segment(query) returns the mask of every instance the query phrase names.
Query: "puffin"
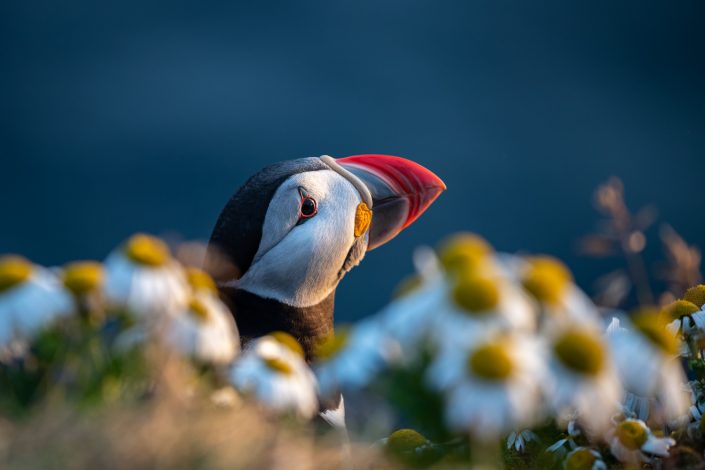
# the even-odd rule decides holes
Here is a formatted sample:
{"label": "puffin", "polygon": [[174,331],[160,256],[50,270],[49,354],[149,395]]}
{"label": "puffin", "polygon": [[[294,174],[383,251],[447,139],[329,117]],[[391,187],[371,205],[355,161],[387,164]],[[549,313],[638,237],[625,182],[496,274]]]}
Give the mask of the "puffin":
{"label": "puffin", "polygon": [[228,200],[217,219],[206,250],[205,268],[215,279],[221,296],[232,310],[244,348],[252,340],[275,331],[286,331],[299,341],[310,364],[313,359],[317,343],[334,332],[334,301],[336,288],[347,272],[360,263],[367,253],[387,243],[417,219],[446,188],[442,180],[428,169],[408,159],[388,155],[366,154],[337,158],[326,155],[283,161],[266,167],[248,179]]}

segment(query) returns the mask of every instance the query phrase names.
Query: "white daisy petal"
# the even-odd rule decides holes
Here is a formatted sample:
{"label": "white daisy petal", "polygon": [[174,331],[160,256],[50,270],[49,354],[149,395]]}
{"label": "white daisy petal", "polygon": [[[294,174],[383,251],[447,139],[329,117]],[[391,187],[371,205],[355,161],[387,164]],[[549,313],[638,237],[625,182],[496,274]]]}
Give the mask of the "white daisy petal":
{"label": "white daisy petal", "polygon": [[240,349],[239,338],[232,315],[225,305],[214,295],[201,293],[196,294],[186,309],[168,320],[164,326],[167,343],[185,355],[207,363],[224,364],[231,362]]}
{"label": "white daisy petal", "polygon": [[235,388],[246,395],[250,396],[263,406],[277,413],[292,413],[302,419],[311,419],[318,410],[317,385],[314,375],[304,361],[303,357],[294,352],[285,345],[269,336],[259,339],[247,347],[231,368],[230,378]]}
{"label": "white daisy petal", "polygon": [[[153,320],[182,311],[189,298],[189,290],[184,273],[178,263],[172,260],[165,246],[157,239],[143,235],[135,235],[123,246],[112,252],[105,261],[105,280],[104,291],[107,302],[110,306],[127,310],[138,317]],[[128,254],[129,250],[136,245],[142,251],[131,257]],[[149,258],[150,250],[155,252],[153,258]]]}
{"label": "white daisy petal", "polygon": [[6,347],[16,340],[23,341],[30,340],[43,329],[59,318],[68,316],[75,310],[75,304],[72,297],[52,271],[32,264],[22,258],[16,257],[5,257],[0,259],[0,270],[7,271],[4,277],[6,285],[0,287],[0,347]]}

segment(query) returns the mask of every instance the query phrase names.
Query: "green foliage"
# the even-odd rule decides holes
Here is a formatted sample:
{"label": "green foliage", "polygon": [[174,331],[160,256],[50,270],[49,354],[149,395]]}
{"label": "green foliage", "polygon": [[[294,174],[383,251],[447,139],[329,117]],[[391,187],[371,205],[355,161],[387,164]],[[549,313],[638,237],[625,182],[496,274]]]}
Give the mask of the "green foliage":
{"label": "green foliage", "polygon": [[381,377],[374,385],[375,392],[381,394],[387,398],[388,402],[394,406],[402,417],[409,420],[412,427],[419,430],[435,442],[440,442],[454,437],[447,429],[443,421],[443,414],[444,406],[442,397],[427,387],[424,382],[424,374],[432,356],[428,353],[423,353],[413,364],[402,367],[395,367]]}
{"label": "green foliage", "polygon": [[136,398],[147,392],[149,383],[144,353],[139,347],[122,350],[115,347],[114,340],[118,333],[123,332],[130,323],[125,316],[114,316],[98,326],[87,317],[76,316],[58,323],[40,332],[29,345],[26,353],[0,363],[0,410],[11,416],[22,416],[30,412],[32,407],[49,399],[67,400],[81,406],[95,406],[121,398]]}

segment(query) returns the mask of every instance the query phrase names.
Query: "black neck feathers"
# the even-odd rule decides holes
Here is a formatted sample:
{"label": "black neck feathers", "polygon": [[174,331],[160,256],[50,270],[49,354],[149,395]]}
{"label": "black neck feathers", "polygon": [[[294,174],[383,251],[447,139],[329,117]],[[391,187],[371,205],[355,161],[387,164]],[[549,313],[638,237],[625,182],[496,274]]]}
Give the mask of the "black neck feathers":
{"label": "black neck feathers", "polygon": [[312,361],[316,344],[323,338],[333,333],[334,327],[333,316],[335,291],[317,305],[306,307],[296,307],[285,304],[273,299],[267,299],[243,290],[232,287],[221,287],[221,294],[230,305],[234,315],[243,346],[253,339],[275,331],[284,331],[295,337],[303,347],[308,363]]}

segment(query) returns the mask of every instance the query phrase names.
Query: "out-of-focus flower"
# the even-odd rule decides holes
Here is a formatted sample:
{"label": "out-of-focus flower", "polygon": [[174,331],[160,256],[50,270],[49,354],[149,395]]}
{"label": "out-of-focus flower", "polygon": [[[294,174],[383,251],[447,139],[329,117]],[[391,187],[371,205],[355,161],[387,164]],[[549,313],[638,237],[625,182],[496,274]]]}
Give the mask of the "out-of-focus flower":
{"label": "out-of-focus flower", "polygon": [[488,243],[478,236],[470,234],[461,234],[452,237],[441,245],[438,259],[431,250],[417,250],[415,258],[418,274],[399,289],[401,295],[379,313],[380,320],[388,335],[401,346],[405,358],[412,358],[429,346],[433,348],[451,343],[458,343],[461,347],[480,330],[509,330],[534,331],[536,318],[531,301],[514,280],[507,276],[504,268]]}
{"label": "out-of-focus flower", "polygon": [[680,354],[684,357],[691,357],[691,346],[697,350],[701,349],[698,345],[705,336],[705,311],[703,311],[695,304],[689,301],[680,299],[673,302],[664,308],[663,312],[666,316],[666,321],[670,321],[667,326],[669,331],[683,340],[680,344]]}
{"label": "out-of-focus flower", "polygon": [[230,375],[231,383],[242,393],[253,398],[264,407],[277,413],[292,414],[302,419],[311,419],[318,410],[317,387],[315,376],[305,363],[303,351],[295,340],[284,333],[278,333],[274,336],[265,336],[250,344],[232,366]]}
{"label": "out-of-focus flower", "polygon": [[186,267],[185,272],[187,281],[194,293],[202,293],[214,295],[218,294],[216,283],[210,275],[201,269],[193,267]]}
{"label": "out-of-focus flower", "polygon": [[546,450],[548,452],[557,454],[563,458],[569,450],[573,450],[579,447],[576,442],[576,439],[581,435],[581,431],[576,424],[575,420],[570,420],[567,425],[565,436],[549,446]]}
{"label": "out-of-focus flower", "polygon": [[609,349],[599,333],[591,328],[576,325],[555,333],[549,337],[550,365],[552,380],[548,387],[550,391],[548,401],[557,413],[559,418],[574,417],[584,426],[589,433],[599,433],[609,425],[611,416],[617,409],[622,393],[618,375],[612,364]]}
{"label": "out-of-focus flower", "polygon": [[239,338],[232,315],[225,305],[216,296],[205,294],[196,294],[189,302],[187,307],[182,313],[177,314],[166,323],[165,338],[169,345],[186,356],[191,357],[201,362],[216,364],[226,364],[232,361],[240,349]]}
{"label": "out-of-focus flower", "polygon": [[14,339],[23,340],[30,339],[40,331],[58,318],[68,316],[73,310],[74,305],[70,294],[64,289],[59,280],[53,273],[45,268],[38,266],[19,256],[5,256],[0,259],[0,346],[6,346]]}
{"label": "out-of-focus flower", "polygon": [[539,440],[537,435],[529,429],[525,429],[518,432],[516,431],[512,431],[507,438],[506,446],[509,450],[513,448],[518,452],[523,453],[526,449],[529,442],[536,442]]}
{"label": "out-of-focus flower", "polygon": [[337,328],[336,333],[322,340],[317,346],[315,351],[316,359],[314,369],[317,376],[322,394],[327,395],[344,389],[359,389],[370,383],[384,366],[397,359],[399,352],[399,345],[386,336],[376,318],[360,321],[354,328]]}
{"label": "out-of-focus flower", "polygon": [[181,267],[172,259],[168,248],[164,242],[152,236],[139,234],[132,237],[121,247],[113,251],[108,257],[105,263],[106,275],[104,290],[108,302],[112,307],[122,308],[139,317],[158,318],[163,315],[172,315],[182,310],[189,297],[189,290]]}
{"label": "out-of-focus flower", "polygon": [[451,343],[460,345],[471,339],[476,332],[494,330],[532,332],[535,327],[535,315],[530,304],[520,290],[505,278],[488,276],[467,272],[452,279],[441,301],[433,310],[433,318],[430,332],[432,343],[438,345]]}
{"label": "out-of-focus flower", "polygon": [[62,279],[65,287],[77,296],[83,296],[94,292],[101,287],[104,279],[104,273],[102,265],[98,262],[86,261],[76,262],[71,263],[64,268],[62,275]]}
{"label": "out-of-focus flower", "polygon": [[547,379],[539,349],[532,339],[516,335],[503,335],[482,339],[468,349],[456,348],[445,348],[434,360],[427,372],[426,381],[433,388],[442,392],[446,398],[445,420],[449,428],[456,430],[469,431],[473,437],[483,440],[494,439],[513,430],[530,426],[541,414],[541,382]]}
{"label": "out-of-focus flower", "polygon": [[98,315],[102,314],[103,306],[103,294],[102,289],[105,277],[104,268],[100,263],[92,261],[79,261],[70,263],[64,267],[61,274],[61,278],[65,287],[72,293],[79,307],[79,311],[89,312],[93,315]]}
{"label": "out-of-focus flower", "polygon": [[483,238],[473,233],[460,233],[450,237],[443,241],[439,249],[439,260],[445,271],[452,276],[465,274],[471,272],[489,274],[497,272],[498,267],[493,258],[494,250],[492,246]]}
{"label": "out-of-focus flower", "polygon": [[676,332],[687,334],[695,334],[699,332],[705,332],[705,311],[703,311],[695,304],[686,300],[676,300],[664,308],[664,312],[667,314],[668,318],[671,322],[668,326],[669,330]]}
{"label": "out-of-focus flower", "polygon": [[417,287],[406,292],[394,300],[376,315],[379,321],[379,325],[386,335],[398,344],[403,351],[403,356],[410,359],[416,357],[423,348],[424,344],[429,338],[429,332],[437,306],[442,303],[445,295],[445,281],[441,276],[431,280],[423,280],[418,283]]}
{"label": "out-of-focus flower", "polygon": [[447,278],[447,291],[440,309],[434,310],[434,317],[437,321],[440,343],[449,339],[449,335],[463,337],[470,331],[476,331],[480,328],[489,327],[518,330],[529,332],[534,330],[536,318],[534,310],[529,299],[517,285],[507,268],[506,263],[500,260],[501,256],[506,259],[509,255],[501,255],[496,254],[490,244],[475,234],[460,234],[446,240],[439,250],[440,260]]}
{"label": "out-of-focus flower", "polygon": [[705,439],[705,420],[703,420],[703,416],[705,413],[705,402],[700,402],[695,391],[691,388],[693,398],[692,399],[692,404],[689,409],[688,415],[684,418],[685,430],[687,434],[692,440],[696,442],[700,439]]}
{"label": "out-of-focus flower", "polygon": [[424,467],[429,465],[441,455],[434,445],[426,438],[418,432],[412,429],[400,429],[393,432],[389,437],[382,440],[382,444],[386,452],[403,463],[413,467],[419,466]]}
{"label": "out-of-focus flower", "polygon": [[563,468],[566,470],[606,470],[607,466],[604,461],[601,454],[597,451],[593,449],[585,447],[578,447],[567,454],[563,462]]}
{"label": "out-of-focus flower", "polygon": [[620,462],[631,464],[637,464],[641,462],[649,462],[652,456],[663,457],[667,457],[670,446],[675,445],[675,441],[669,437],[656,437],[648,426],[643,421],[635,419],[627,419],[616,424],[613,429],[609,432],[608,440],[611,452]]}
{"label": "out-of-focus flower", "polygon": [[207,273],[197,268],[189,267],[185,271],[187,281],[193,293],[187,304],[164,324],[166,340],[174,348],[186,355],[203,362],[215,364],[225,364],[231,362],[240,350],[239,336],[233,316],[227,306],[220,300],[215,282]]}
{"label": "out-of-focus flower", "polygon": [[632,315],[630,323],[631,328],[613,328],[608,335],[615,362],[625,389],[628,393],[626,405],[641,419],[647,419],[649,410],[648,404],[657,402],[667,420],[678,419],[686,413],[689,405],[688,397],[681,386],[687,381],[677,356],[680,350],[680,341],[668,330],[665,322],[657,310],[645,309]]}
{"label": "out-of-focus flower", "polygon": [[688,288],[683,296],[683,300],[690,302],[701,308],[705,307],[705,285],[701,284]]}
{"label": "out-of-focus flower", "polygon": [[525,290],[530,293],[539,305],[541,313],[542,329],[552,330],[567,324],[584,324],[594,327],[600,327],[600,317],[596,307],[586,294],[574,284],[571,272],[561,261],[549,256],[528,257],[523,263],[519,261],[515,262],[518,270],[518,277]]}

